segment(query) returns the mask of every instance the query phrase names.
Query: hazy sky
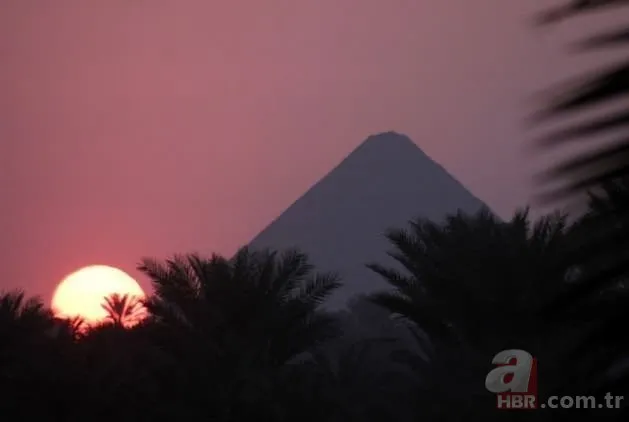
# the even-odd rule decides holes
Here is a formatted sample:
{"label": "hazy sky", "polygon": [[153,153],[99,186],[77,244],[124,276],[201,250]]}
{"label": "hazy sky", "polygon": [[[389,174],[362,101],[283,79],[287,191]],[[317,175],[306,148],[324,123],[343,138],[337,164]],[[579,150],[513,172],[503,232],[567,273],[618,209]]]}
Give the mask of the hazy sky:
{"label": "hazy sky", "polygon": [[142,255],[164,257],[176,252],[230,253],[252,237],[371,133],[392,130],[405,133],[503,217],[528,201],[532,191],[530,177],[541,161],[521,151],[527,138],[522,119],[536,107],[530,96],[566,75],[582,71],[584,62],[565,55],[565,44],[575,32],[567,25],[542,30],[532,28],[526,19],[552,1],[538,0],[229,0],[75,0],[5,0],[0,3],[0,224],[1,288],[21,287],[48,298],[57,280],[81,266],[98,263],[117,266],[137,277],[134,267]]}

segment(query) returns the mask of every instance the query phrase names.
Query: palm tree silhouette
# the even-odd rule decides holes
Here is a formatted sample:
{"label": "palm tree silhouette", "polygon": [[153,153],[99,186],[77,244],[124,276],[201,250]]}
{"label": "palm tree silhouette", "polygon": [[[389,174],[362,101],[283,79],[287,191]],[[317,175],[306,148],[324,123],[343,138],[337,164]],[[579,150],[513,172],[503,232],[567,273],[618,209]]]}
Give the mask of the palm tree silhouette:
{"label": "palm tree silhouette", "polygon": [[372,300],[392,313],[410,322],[423,355],[417,355],[408,363],[417,371],[422,383],[422,411],[434,418],[456,420],[466,414],[490,419],[499,416],[486,413],[495,407],[495,399],[484,390],[483,382],[495,354],[506,349],[524,349],[548,363],[544,377],[546,390],[553,388],[552,379],[560,368],[553,368],[554,346],[560,342],[562,332],[553,332],[553,343],[549,342],[538,316],[548,296],[565,288],[566,275],[570,267],[569,261],[563,259],[563,250],[571,238],[565,216],[556,213],[530,224],[527,210],[519,211],[508,221],[501,221],[487,210],[474,215],[458,214],[449,216],[443,224],[419,218],[412,221],[408,229],[392,229],[386,234],[395,249],[388,254],[397,261],[397,268],[370,263],[369,268],[381,275],[393,290],[373,294]]}
{"label": "palm tree silhouette", "polygon": [[[270,388],[273,368],[279,368],[337,333],[335,319],[318,308],[340,284],[336,275],[328,273],[316,274],[306,255],[293,249],[282,254],[272,251],[252,251],[242,247],[231,260],[215,254],[207,259],[194,254],[180,256],[161,262],[151,259],[144,259],[139,269],[150,277],[155,293],[145,302],[152,319],[168,336],[161,346],[185,361],[189,375],[205,385],[209,384],[216,387],[191,393],[189,397],[197,396],[204,406],[212,402],[223,408],[222,418],[233,417],[232,411],[245,412],[247,406],[235,404],[246,394],[249,404],[262,401]],[[252,384],[259,387],[252,391]]]}
{"label": "palm tree silhouette", "polygon": [[544,11],[536,16],[535,22],[541,25],[556,23],[584,12],[597,11],[604,8],[619,6],[629,3],[627,0],[572,0],[572,1],[554,8]]}
{"label": "palm tree silhouette", "polygon": [[105,298],[102,307],[107,313],[107,320],[111,322],[114,326],[121,327],[129,327],[138,323],[145,315],[144,313],[145,309],[141,298],[139,297],[126,294],[122,295],[116,293]]}
{"label": "palm tree silhouette", "polygon": [[74,316],[69,318],[62,318],[56,317],[54,321],[54,325],[49,332],[50,336],[56,338],[62,338],[69,339],[73,341],[80,339],[84,335],[87,328],[87,324],[84,318],[80,316]]}
{"label": "palm tree silhouette", "polygon": [[[54,321],[52,311],[44,306],[38,297],[28,298],[22,290],[16,290],[0,293],[0,390],[4,396],[0,407],[0,414],[20,414],[15,412],[24,411],[25,407],[32,403],[32,396],[41,397],[42,407],[52,406],[50,395],[50,390],[56,377],[61,376],[61,371],[55,365],[55,352],[52,339],[48,334],[53,327]],[[45,413],[41,414],[36,410],[29,413],[43,417]]]}
{"label": "palm tree silhouette", "polygon": [[51,328],[53,324],[53,315],[50,309],[46,308],[41,300],[37,297],[27,298],[24,291],[18,290],[0,293],[0,334],[5,340],[8,336],[19,335],[26,335],[36,333],[42,333]]}

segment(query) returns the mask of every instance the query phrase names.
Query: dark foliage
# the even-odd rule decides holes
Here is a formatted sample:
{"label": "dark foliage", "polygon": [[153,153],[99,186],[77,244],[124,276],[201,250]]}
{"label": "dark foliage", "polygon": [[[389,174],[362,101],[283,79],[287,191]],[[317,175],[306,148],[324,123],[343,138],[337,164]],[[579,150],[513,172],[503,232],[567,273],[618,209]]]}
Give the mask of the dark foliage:
{"label": "dark foliage", "polygon": [[[552,331],[542,327],[545,323],[539,314],[548,300],[566,289],[587,270],[577,271],[564,254],[567,245],[580,235],[581,225],[614,202],[610,199],[593,198],[591,214],[574,226],[568,226],[564,215],[555,214],[530,224],[526,211],[518,212],[510,221],[502,221],[487,211],[471,216],[457,213],[439,224],[421,219],[413,220],[409,230],[391,230],[388,235],[398,268],[369,265],[387,280],[393,289],[368,298],[356,298],[345,311],[331,313],[320,306],[340,284],[335,275],[316,273],[305,255],[297,251],[278,252],[240,250],[231,260],[215,255],[207,259],[192,254],[163,261],[145,259],[139,268],[149,276],[155,293],[141,304],[129,297],[113,296],[104,301],[110,317],[99,325],[88,326],[79,319],[57,320],[37,299],[27,300],[21,291],[0,296],[0,390],[7,399],[0,407],[4,414],[18,414],[63,421],[83,420],[89,414],[93,420],[147,420],[161,418],[234,422],[256,420],[320,422],[363,421],[467,420],[471,417],[499,421],[507,416],[495,410],[495,397],[483,387],[494,354],[504,349],[522,348],[545,363],[539,368],[545,395],[579,393],[588,387],[578,379],[583,375],[590,381],[592,370],[616,344],[605,337],[579,362],[586,368],[575,373],[572,363],[564,366],[562,358],[574,349],[576,336],[587,329],[602,331],[590,318],[592,312],[609,307],[622,283],[595,299],[582,302],[567,319],[558,320]],[[508,415],[508,419],[553,419],[562,413],[528,412]],[[139,320],[138,311],[147,311]]]}
{"label": "dark foliage", "polygon": [[[554,167],[542,181],[549,182],[564,181],[563,186],[546,194],[543,199],[552,200],[576,197],[587,202],[590,209],[581,224],[580,234],[573,246],[571,255],[579,264],[582,276],[570,292],[550,304],[550,316],[563,318],[563,312],[593,298],[605,298],[592,316],[598,323],[584,332],[580,345],[570,357],[586,368],[589,387],[593,392],[612,391],[626,394],[629,390],[629,373],[625,364],[629,355],[629,344],[624,335],[619,335],[629,320],[629,300],[625,286],[629,273],[629,182],[629,114],[626,109],[626,101],[629,97],[629,62],[622,61],[584,77],[553,97],[550,103],[540,115],[540,120],[561,119],[569,116],[575,118],[569,126],[549,134],[542,142],[547,146],[578,142],[587,145],[585,151]],[[595,12],[613,11],[620,14],[629,11],[629,2],[625,0],[582,0],[569,3],[542,16],[541,23],[556,23],[570,17]],[[613,48],[629,47],[629,27],[625,26],[610,29],[604,28],[601,33],[587,38],[578,44],[578,49],[585,52]]]}
{"label": "dark foliage", "polygon": [[495,409],[495,397],[486,390],[482,381],[490,370],[492,357],[501,350],[524,349],[545,363],[539,377],[544,380],[545,395],[549,395],[558,385],[555,381],[563,371],[558,359],[573,333],[570,326],[557,327],[550,338],[541,327],[545,322],[539,318],[545,299],[565,289],[570,266],[562,255],[571,237],[565,217],[558,214],[543,218],[534,224],[529,223],[526,211],[516,213],[510,221],[503,222],[486,210],[476,215],[460,214],[448,217],[444,224],[438,224],[421,218],[411,221],[408,229],[390,230],[388,237],[395,249],[389,254],[399,263],[398,269],[375,264],[369,265],[392,286],[393,290],[373,295],[372,300],[410,323],[416,333],[423,355],[407,356],[421,380],[422,413],[432,420],[500,419],[502,414]]}

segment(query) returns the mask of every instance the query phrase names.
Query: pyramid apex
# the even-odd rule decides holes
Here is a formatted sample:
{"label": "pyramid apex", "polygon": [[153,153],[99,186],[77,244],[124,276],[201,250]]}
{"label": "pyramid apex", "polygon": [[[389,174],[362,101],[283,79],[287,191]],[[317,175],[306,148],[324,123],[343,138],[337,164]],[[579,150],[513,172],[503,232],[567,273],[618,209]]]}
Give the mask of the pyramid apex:
{"label": "pyramid apex", "polygon": [[393,131],[386,131],[388,132],[383,132],[376,134],[370,135],[363,143],[387,143],[400,142],[409,143],[415,145],[413,141],[407,136],[403,134]]}
{"label": "pyramid apex", "polygon": [[369,146],[371,148],[378,147],[391,152],[392,148],[397,149],[403,148],[410,149],[411,146],[415,150],[423,152],[407,135],[392,131],[388,131],[371,135],[360,144],[358,148]]}
{"label": "pyramid apex", "polygon": [[420,147],[407,136],[403,134],[393,131],[388,131],[371,135],[358,145],[353,152],[348,158],[354,156],[359,156],[364,157],[366,154],[373,157],[385,158],[389,159],[393,157],[395,159],[408,155],[415,156],[419,155],[427,157]]}

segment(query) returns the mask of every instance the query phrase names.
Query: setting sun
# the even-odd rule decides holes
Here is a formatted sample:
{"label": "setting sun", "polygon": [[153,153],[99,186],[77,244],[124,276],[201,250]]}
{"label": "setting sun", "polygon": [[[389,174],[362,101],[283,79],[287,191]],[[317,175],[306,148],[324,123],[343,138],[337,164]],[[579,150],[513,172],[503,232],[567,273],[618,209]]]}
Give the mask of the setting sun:
{"label": "setting sun", "polygon": [[101,322],[107,317],[107,313],[103,307],[106,298],[114,294],[125,295],[141,298],[145,297],[145,293],[136,281],[126,273],[116,268],[102,265],[93,265],[81,269],[65,277],[59,284],[55,291],[52,301],[52,309],[58,317],[67,318],[78,316],[83,318],[87,324]]}

